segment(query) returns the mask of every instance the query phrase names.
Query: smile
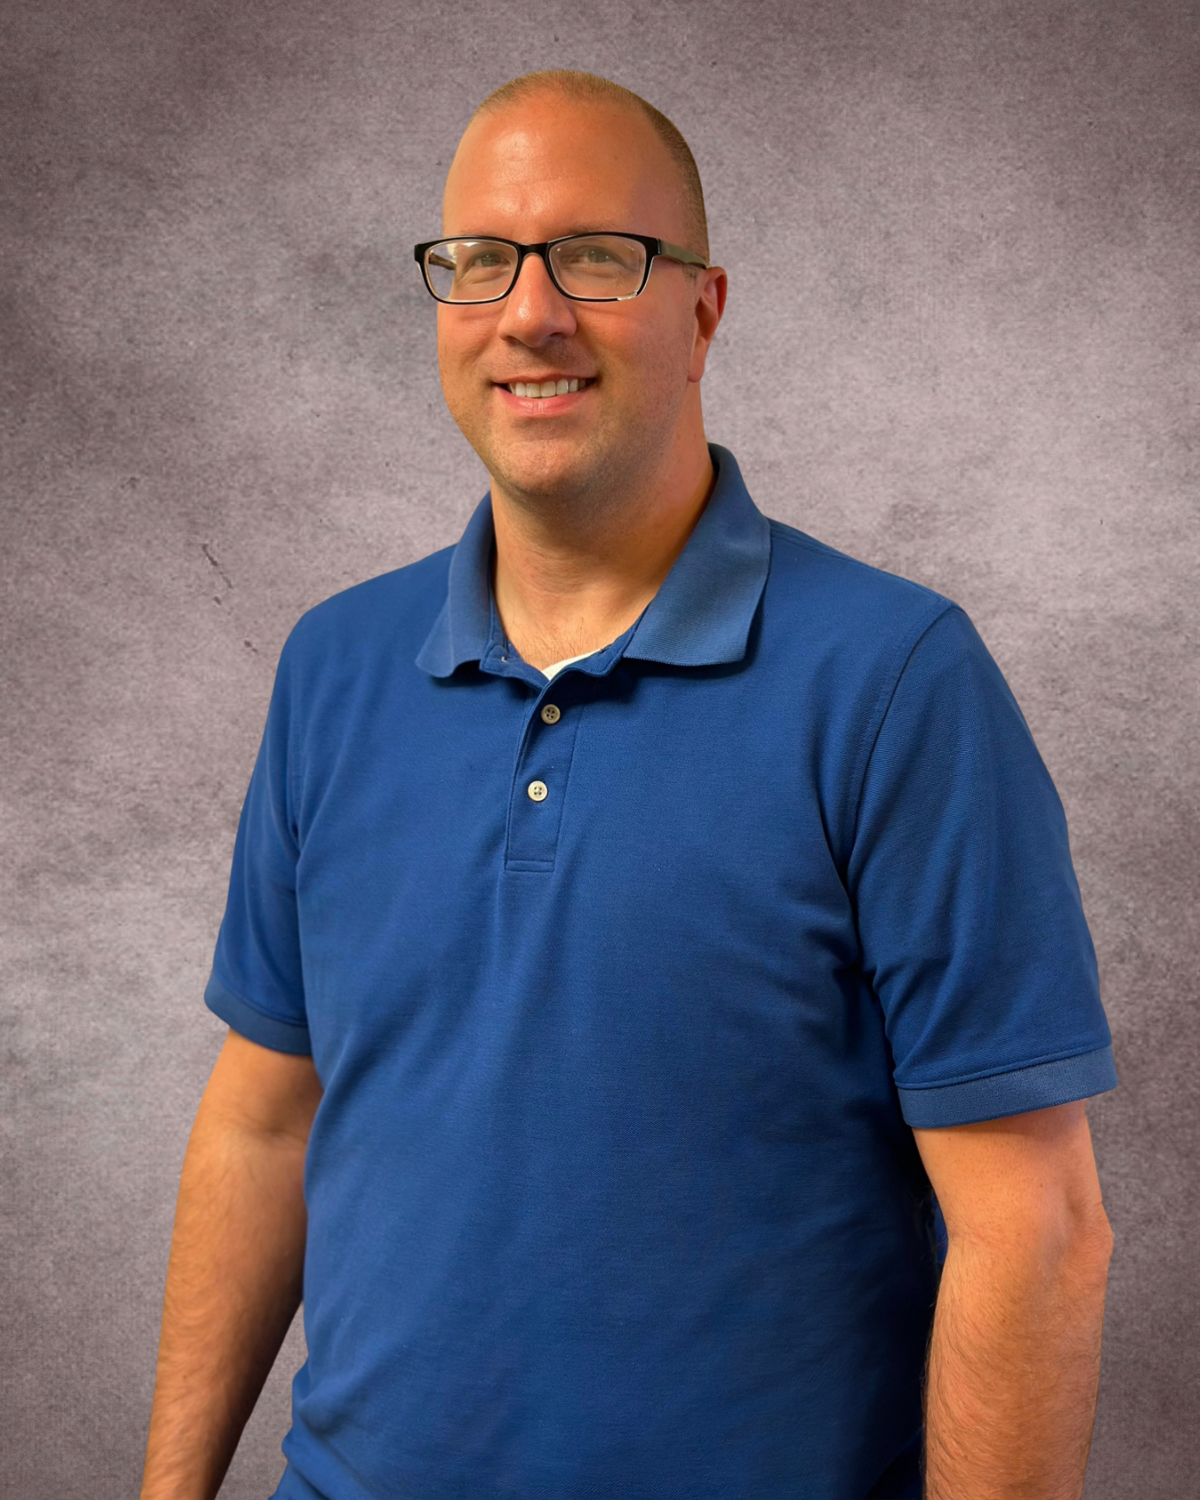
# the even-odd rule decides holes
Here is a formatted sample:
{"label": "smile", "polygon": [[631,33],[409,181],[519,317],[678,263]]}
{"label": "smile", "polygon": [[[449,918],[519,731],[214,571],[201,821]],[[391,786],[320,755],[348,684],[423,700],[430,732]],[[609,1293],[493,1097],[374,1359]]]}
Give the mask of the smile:
{"label": "smile", "polygon": [[542,399],[576,393],[594,383],[594,378],[560,378],[556,380],[535,381],[531,382],[519,381],[505,383],[505,388],[514,395],[523,398]]}

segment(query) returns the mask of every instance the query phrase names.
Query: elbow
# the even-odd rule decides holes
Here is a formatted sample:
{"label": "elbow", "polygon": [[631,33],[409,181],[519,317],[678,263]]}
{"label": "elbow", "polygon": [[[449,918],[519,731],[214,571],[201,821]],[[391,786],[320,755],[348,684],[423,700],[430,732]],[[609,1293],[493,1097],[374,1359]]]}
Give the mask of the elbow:
{"label": "elbow", "polygon": [[1056,1245],[1061,1256],[1083,1267],[1092,1267],[1106,1275],[1114,1247],[1113,1231],[1102,1201],[1099,1182],[1093,1178],[1081,1188],[1076,1183],[1066,1186],[1043,1201],[1041,1214],[1043,1231],[1047,1233],[1050,1244]]}
{"label": "elbow", "polygon": [[1083,1253],[1101,1265],[1106,1273],[1111,1259],[1114,1247],[1114,1237],[1110,1222],[1103,1208],[1099,1206],[1077,1232],[1077,1239]]}
{"label": "elbow", "polygon": [[1082,1291],[1088,1287],[1099,1297],[1104,1297],[1114,1245],[1113,1230],[1103,1209],[1098,1208],[1084,1217],[1074,1219],[1065,1231],[1051,1237],[1043,1247],[1046,1263],[1056,1268],[1054,1275],[1070,1280]]}
{"label": "elbow", "polygon": [[1065,1274],[1082,1282],[1106,1284],[1115,1238],[1108,1217],[1097,1201],[1083,1210],[1061,1199],[1023,1212],[1011,1210],[1000,1222],[993,1221],[986,1227],[948,1226],[950,1246],[957,1257],[1001,1262],[1010,1266],[1024,1265],[1032,1273],[1057,1277]]}

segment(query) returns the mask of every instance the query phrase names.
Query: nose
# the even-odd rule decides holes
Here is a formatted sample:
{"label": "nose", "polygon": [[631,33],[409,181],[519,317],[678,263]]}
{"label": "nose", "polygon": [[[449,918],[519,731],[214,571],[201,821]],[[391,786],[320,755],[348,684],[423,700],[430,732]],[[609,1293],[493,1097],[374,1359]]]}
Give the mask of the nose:
{"label": "nose", "polygon": [[552,336],[570,334],[576,330],[576,319],[571,300],[561,294],[551,280],[542,256],[532,253],[526,255],[516,282],[503,304],[499,333],[529,345],[539,345]]}

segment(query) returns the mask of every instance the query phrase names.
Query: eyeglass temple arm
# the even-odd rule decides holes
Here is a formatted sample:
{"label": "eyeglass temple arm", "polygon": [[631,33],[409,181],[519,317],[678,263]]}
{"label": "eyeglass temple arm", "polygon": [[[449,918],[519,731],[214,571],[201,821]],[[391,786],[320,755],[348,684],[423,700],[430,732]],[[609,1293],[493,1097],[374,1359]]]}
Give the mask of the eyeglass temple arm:
{"label": "eyeglass temple arm", "polygon": [[686,249],[664,241],[660,241],[662,248],[660,252],[662,256],[690,265],[696,265],[706,269],[711,268],[708,260]]}

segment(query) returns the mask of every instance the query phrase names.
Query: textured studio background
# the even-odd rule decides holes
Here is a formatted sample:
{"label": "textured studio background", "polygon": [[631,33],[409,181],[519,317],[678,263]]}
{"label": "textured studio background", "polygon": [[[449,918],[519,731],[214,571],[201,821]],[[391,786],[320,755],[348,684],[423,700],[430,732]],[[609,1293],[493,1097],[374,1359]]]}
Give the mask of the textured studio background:
{"label": "textured studio background", "polygon": [[[1061,793],[1099,959],[1122,1087],[1088,1106],[1116,1245],[1088,1500],[1181,1500],[1200,1470],[1197,1113],[1197,674],[1200,9],[1181,0],[767,0],[611,0],[595,6],[398,0],[3,0],[0,5],[3,490],[2,712],[3,1294],[0,1298],[0,1493],[25,1500],[124,1500],[138,1489],[177,1176],[197,1102],[225,1030],[202,1004],[236,826],[282,641],[300,613],[334,591],[455,541],[487,480],[444,408],[435,366],[434,311],[411,260],[411,244],[438,231],[442,177],[471,108],[497,83],[536,66],[579,66],[623,81],[669,113],[692,142],[707,189],[714,259],[729,268],[731,292],[704,386],[709,436],[736,451],[759,507],[859,557],[932,586],[965,606],[1010,680]],[[222,1491],[231,1500],[266,1500],[281,1470],[291,1377],[304,1355],[294,1327]],[[763,275],[769,247],[788,236],[796,275],[776,286]]]}

